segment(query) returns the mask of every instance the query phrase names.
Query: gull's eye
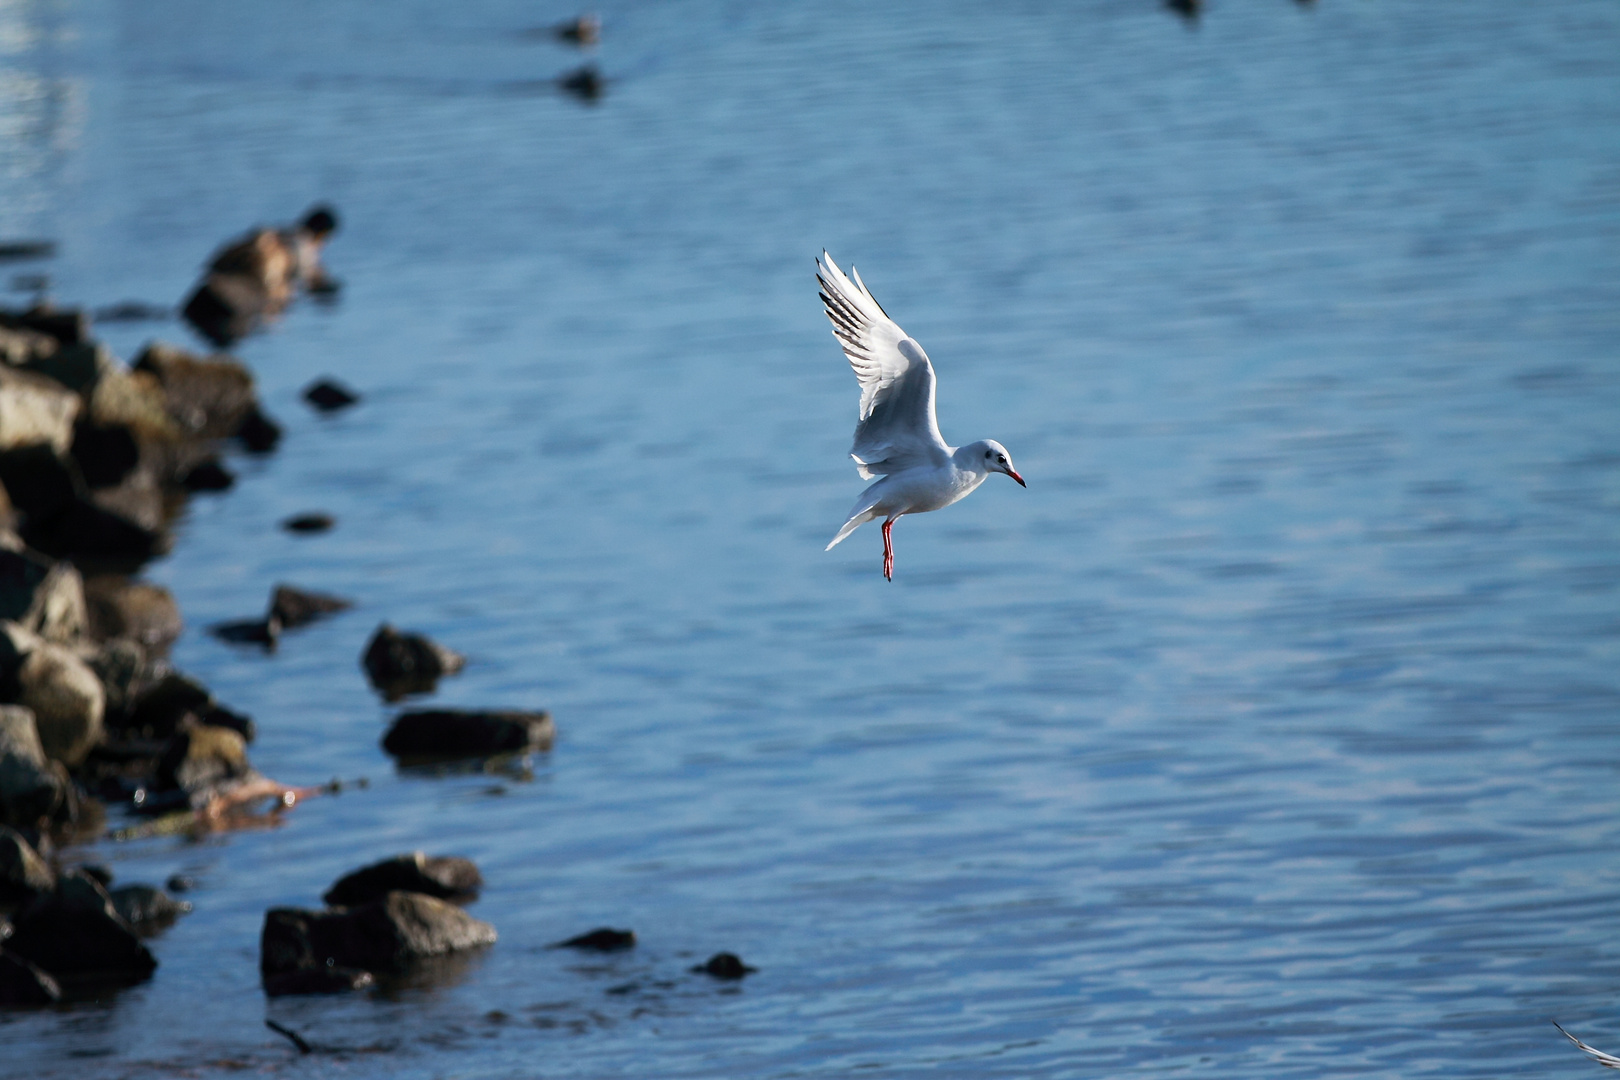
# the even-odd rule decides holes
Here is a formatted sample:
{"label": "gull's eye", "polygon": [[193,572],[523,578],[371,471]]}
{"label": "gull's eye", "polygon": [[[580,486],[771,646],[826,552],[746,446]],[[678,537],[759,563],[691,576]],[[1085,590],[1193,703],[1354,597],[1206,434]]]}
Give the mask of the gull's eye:
{"label": "gull's eye", "polygon": [[1005,463],[1007,459],[1003,456],[998,456],[998,462]]}

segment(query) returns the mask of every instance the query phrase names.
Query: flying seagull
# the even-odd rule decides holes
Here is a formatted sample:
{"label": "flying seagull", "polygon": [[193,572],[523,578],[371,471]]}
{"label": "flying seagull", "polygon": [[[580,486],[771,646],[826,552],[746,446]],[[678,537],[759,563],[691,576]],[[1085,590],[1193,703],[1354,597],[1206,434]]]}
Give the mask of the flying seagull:
{"label": "flying seagull", "polygon": [[1027,488],[1004,447],[994,440],[981,440],[959,448],[948,447],[940,433],[935,412],[935,373],[923,348],[887,316],[852,266],[853,282],[824,251],[817,262],[821,296],[835,334],[861,385],[860,411],[851,452],[861,478],[883,477],[864,491],[827,550],[841,542],[863,523],[883,517],[884,578],[893,580],[892,526],[901,515],[937,510],[964,498],[993,473],[1003,473]]}

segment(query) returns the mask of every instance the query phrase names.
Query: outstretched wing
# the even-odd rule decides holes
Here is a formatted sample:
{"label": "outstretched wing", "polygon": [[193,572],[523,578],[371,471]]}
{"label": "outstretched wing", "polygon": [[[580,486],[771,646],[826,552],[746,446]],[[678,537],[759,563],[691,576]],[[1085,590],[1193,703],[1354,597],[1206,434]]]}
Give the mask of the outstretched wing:
{"label": "outstretched wing", "polygon": [[824,251],[817,262],[821,296],[837,337],[861,387],[860,412],[851,453],[864,479],[921,465],[942,465],[949,460],[949,450],[939,432],[935,410],[935,373],[924,350],[887,316],[855,271],[852,282]]}

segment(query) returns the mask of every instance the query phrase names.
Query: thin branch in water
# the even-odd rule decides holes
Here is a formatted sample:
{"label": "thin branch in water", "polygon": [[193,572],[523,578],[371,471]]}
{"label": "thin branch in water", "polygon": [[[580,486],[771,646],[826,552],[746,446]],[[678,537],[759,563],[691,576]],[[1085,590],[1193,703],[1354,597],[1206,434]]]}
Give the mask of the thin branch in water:
{"label": "thin branch in water", "polygon": [[269,1029],[289,1039],[301,1054],[308,1054],[313,1052],[313,1047],[302,1037],[294,1031],[272,1020],[266,1019],[265,1024]]}

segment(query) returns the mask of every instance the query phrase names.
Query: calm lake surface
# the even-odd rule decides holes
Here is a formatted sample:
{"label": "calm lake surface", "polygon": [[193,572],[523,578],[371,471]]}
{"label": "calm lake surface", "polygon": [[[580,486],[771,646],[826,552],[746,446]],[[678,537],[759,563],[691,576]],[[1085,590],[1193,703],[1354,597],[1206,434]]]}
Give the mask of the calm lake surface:
{"label": "calm lake surface", "polygon": [[[605,99],[587,106],[551,85],[585,56],[530,32],[576,11],[522,2],[247,3],[0,1],[0,236],[57,239],[48,270],[64,303],[178,302],[217,242],[330,198],[345,217],[327,262],[348,287],[335,307],[305,304],[239,349],[288,435],[270,458],[232,457],[236,489],[191,501],[173,552],[147,572],[175,592],[189,623],[173,659],[259,723],[255,765],[292,784],[367,777],[370,787],[308,802],[270,831],[96,844],[69,857],[107,863],[124,883],[194,875],[196,910],[154,943],[156,977],[98,1002],[0,1017],[0,1074],[21,1077],[1072,1077],[1595,1076],[1548,1018],[1615,1052],[1620,1038],[1620,4],[1215,1],[1195,27],[1147,0],[985,5],[617,3],[604,9]],[[1030,485],[994,478],[967,502],[896,526],[897,578],[884,583],[876,527],[822,552],[862,485],[846,456],[858,392],[817,302],[812,259],[825,245],[934,357],[947,440],[1001,439]],[[388,992],[267,1001],[258,983],[258,935],[266,907],[310,904],[347,869],[415,847],[476,858],[489,885],[472,912],[500,930],[493,949]],[[428,703],[551,708],[560,742],[527,773],[401,774],[377,746],[392,713],[366,686],[357,657],[381,620],[425,632],[472,658]],[[289,636],[271,657],[211,639],[207,625],[258,613],[279,581],[354,597],[356,610]],[[635,928],[634,952],[592,959],[545,946],[602,924]],[[317,418],[297,395],[321,374],[361,390],[358,409]],[[99,328],[126,360],[150,337],[198,345],[175,322]],[[722,948],[761,969],[739,986],[687,973]],[[296,538],[278,520],[317,508],[339,518],[333,533]],[[326,1052],[300,1059],[265,1018],[293,1027]]]}

